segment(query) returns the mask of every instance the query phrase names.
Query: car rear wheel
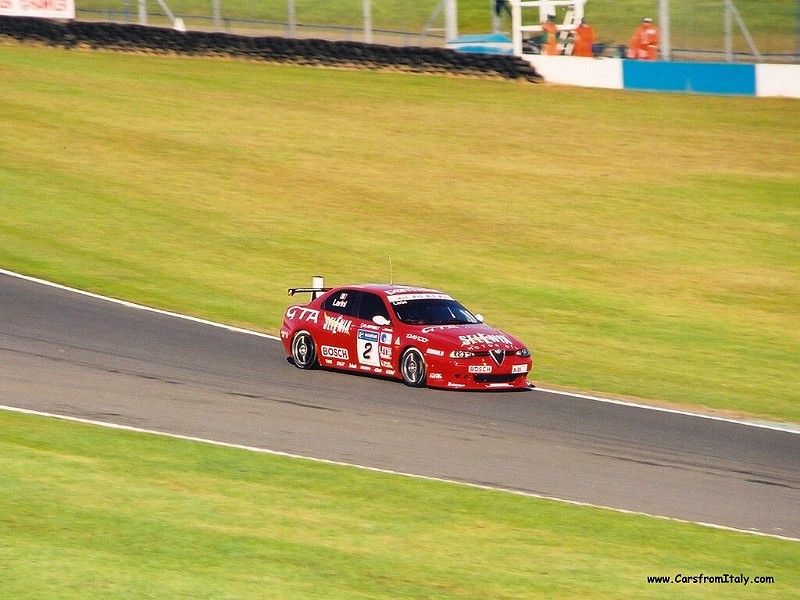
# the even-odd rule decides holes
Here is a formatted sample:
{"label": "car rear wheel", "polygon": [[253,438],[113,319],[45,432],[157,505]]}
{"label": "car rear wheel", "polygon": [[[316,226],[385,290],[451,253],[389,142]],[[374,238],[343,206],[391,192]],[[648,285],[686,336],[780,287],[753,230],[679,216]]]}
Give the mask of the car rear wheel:
{"label": "car rear wheel", "polygon": [[400,370],[402,377],[404,383],[411,387],[423,387],[426,385],[427,371],[426,365],[423,357],[421,353],[418,349],[412,347],[407,349],[403,354],[400,361]]}
{"label": "car rear wheel", "polygon": [[301,369],[310,369],[317,365],[317,359],[315,345],[313,339],[309,333],[305,331],[301,331],[294,336],[291,347],[292,358],[295,366]]}

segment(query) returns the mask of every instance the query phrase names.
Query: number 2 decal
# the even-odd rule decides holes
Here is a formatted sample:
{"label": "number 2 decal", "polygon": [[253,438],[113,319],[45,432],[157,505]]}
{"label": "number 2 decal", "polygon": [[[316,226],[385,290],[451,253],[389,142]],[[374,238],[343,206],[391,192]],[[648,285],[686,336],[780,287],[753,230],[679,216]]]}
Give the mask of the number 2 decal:
{"label": "number 2 decal", "polygon": [[357,351],[360,364],[369,365],[377,367],[380,366],[380,358],[376,350],[379,346],[379,337],[377,332],[370,330],[359,330],[357,340]]}

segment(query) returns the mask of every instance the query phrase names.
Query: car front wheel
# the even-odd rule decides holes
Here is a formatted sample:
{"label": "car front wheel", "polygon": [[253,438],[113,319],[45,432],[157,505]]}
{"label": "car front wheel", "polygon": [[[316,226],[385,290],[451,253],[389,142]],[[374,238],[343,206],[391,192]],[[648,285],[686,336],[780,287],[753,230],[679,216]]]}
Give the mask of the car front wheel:
{"label": "car front wheel", "polygon": [[418,349],[412,347],[406,350],[403,354],[400,361],[400,369],[403,381],[407,386],[414,387],[424,387],[426,384],[426,365],[423,357],[421,353]]}
{"label": "car front wheel", "polygon": [[291,347],[292,358],[295,366],[301,369],[311,369],[317,364],[317,360],[315,346],[313,339],[309,333],[305,331],[301,331],[294,336]]}

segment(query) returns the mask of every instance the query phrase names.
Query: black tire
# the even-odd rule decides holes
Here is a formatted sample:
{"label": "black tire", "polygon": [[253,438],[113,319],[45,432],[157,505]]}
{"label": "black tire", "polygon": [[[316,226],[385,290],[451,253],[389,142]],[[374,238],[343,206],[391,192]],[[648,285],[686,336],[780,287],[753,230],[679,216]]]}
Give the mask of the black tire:
{"label": "black tire", "polygon": [[422,354],[418,349],[411,347],[406,350],[402,355],[400,361],[400,370],[403,381],[407,386],[419,388],[426,386],[427,380],[427,368]]}
{"label": "black tire", "polygon": [[311,369],[317,366],[317,359],[316,348],[312,336],[306,331],[301,331],[296,333],[292,341],[291,348],[292,359],[295,367],[306,370]]}

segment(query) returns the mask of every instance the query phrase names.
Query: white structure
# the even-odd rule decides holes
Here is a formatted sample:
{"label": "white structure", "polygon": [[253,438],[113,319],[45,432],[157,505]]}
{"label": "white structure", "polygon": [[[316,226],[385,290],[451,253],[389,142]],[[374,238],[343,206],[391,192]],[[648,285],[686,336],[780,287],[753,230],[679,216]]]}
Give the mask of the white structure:
{"label": "white structure", "polygon": [[[554,16],[558,7],[567,7],[564,21],[559,27],[559,31],[566,33],[560,43],[564,44],[569,33],[577,27],[584,15],[584,8],[587,0],[509,0],[512,14],[512,31],[513,53],[518,56],[522,56],[522,45],[524,32],[542,32],[542,23],[546,22],[549,16]],[[538,20],[534,23],[530,23],[533,11],[527,10],[538,8],[537,15]],[[523,20],[523,9],[525,9],[525,20]]]}

